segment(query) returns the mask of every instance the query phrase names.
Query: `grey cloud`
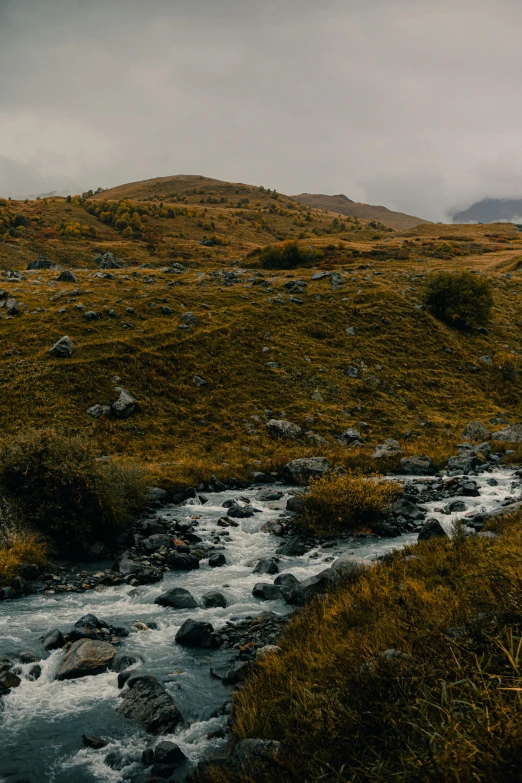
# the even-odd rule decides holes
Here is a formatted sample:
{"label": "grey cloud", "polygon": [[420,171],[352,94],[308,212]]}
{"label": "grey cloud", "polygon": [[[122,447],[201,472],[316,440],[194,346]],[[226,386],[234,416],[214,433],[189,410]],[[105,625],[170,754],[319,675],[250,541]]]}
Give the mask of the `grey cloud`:
{"label": "grey cloud", "polygon": [[444,219],[449,208],[489,195],[522,195],[518,131],[522,112],[517,96],[522,54],[518,43],[522,6],[512,0],[368,0],[249,0],[88,0],[0,0],[0,72],[5,76],[0,83],[0,193],[20,193],[30,181],[45,183],[42,190],[82,187],[109,186],[134,179],[178,173],[196,173],[276,187],[283,192],[338,192],[433,219]]}

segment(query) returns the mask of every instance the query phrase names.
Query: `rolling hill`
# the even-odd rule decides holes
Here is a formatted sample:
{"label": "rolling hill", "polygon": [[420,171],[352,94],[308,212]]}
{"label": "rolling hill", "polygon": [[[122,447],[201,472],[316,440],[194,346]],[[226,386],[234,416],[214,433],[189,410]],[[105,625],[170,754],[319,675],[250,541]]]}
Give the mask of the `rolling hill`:
{"label": "rolling hill", "polygon": [[405,230],[421,224],[430,223],[424,219],[402,213],[392,211],[385,207],[355,202],[342,194],[331,196],[320,194],[313,194],[304,193],[292,196],[293,200],[315,209],[326,210],[340,214],[369,221],[377,220],[385,225],[398,230]]}

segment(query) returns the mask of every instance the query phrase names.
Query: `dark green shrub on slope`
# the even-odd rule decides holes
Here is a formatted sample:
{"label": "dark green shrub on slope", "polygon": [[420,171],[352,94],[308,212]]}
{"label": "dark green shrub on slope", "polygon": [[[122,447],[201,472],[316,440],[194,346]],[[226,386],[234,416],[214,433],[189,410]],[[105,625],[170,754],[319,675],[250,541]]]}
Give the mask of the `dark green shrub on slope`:
{"label": "dark green shrub on slope", "polygon": [[460,328],[485,326],[489,321],[493,300],[490,282],[469,272],[449,272],[441,271],[431,276],[428,281],[425,294],[424,302],[426,306],[435,317],[451,326]]}

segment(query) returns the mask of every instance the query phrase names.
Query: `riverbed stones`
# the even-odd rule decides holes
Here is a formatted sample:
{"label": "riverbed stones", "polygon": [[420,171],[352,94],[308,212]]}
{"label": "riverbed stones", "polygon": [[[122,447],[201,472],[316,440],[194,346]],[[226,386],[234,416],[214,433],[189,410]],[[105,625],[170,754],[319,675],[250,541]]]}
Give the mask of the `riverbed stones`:
{"label": "riverbed stones", "polygon": [[162,594],[155,599],[154,603],[163,606],[175,609],[191,609],[196,608],[198,604],[192,595],[188,590],[181,588],[173,588]]}
{"label": "riverbed stones", "polygon": [[254,569],[254,573],[265,574],[271,575],[272,574],[277,574],[279,570],[278,566],[275,560],[271,559],[261,559],[257,564]]}
{"label": "riverbed stones", "polygon": [[438,520],[431,518],[426,521],[418,535],[418,541],[427,541],[436,538],[448,538],[448,535]]}
{"label": "riverbed stones", "polygon": [[248,518],[252,517],[256,513],[254,509],[249,506],[244,506],[234,505],[229,508],[228,513],[228,517],[235,518]]}
{"label": "riverbed stones", "polygon": [[341,577],[336,570],[329,568],[301,582],[286,595],[286,602],[291,605],[298,606],[302,606],[316,596],[324,593],[333,585],[339,582]]}
{"label": "riverbed stones", "polygon": [[56,358],[70,358],[74,351],[74,346],[72,341],[69,336],[64,336],[59,339],[49,351],[50,355]]}
{"label": "riverbed stones", "polygon": [[277,437],[295,439],[299,438],[302,434],[302,428],[292,422],[285,420],[270,419],[267,423],[267,428],[270,435]]}
{"label": "riverbed stones", "polygon": [[323,457],[313,457],[311,458],[303,458],[294,460],[286,464],[283,468],[283,478],[289,483],[300,483],[309,481],[310,478],[323,476],[329,471],[330,465],[327,459]]}
{"label": "riverbed stones", "polygon": [[204,608],[226,608],[227,604],[226,598],[223,594],[218,591],[209,591],[202,596],[202,603]]}
{"label": "riverbed stones", "polygon": [[197,648],[212,648],[218,646],[218,641],[214,635],[214,629],[211,623],[196,620],[189,618],[183,624],[176,634],[175,641],[182,646]]}
{"label": "riverbed stones", "polygon": [[299,538],[295,537],[289,539],[276,550],[277,554],[289,556],[291,557],[296,556],[301,556],[306,552],[306,547],[304,543]]}
{"label": "riverbed stones", "polygon": [[401,516],[409,520],[419,521],[424,519],[426,515],[416,504],[406,499],[401,498],[393,504],[392,511],[397,516]]}
{"label": "riverbed stones", "polygon": [[223,567],[223,566],[227,565],[226,556],[222,553],[215,553],[211,554],[208,560],[208,563],[211,568]]}
{"label": "riverbed stones", "polygon": [[284,596],[281,586],[265,583],[257,583],[252,590],[252,595],[263,600],[277,600],[283,598]]}
{"label": "riverbed stones", "polygon": [[125,692],[122,704],[118,707],[118,711],[126,717],[135,720],[148,733],[158,735],[173,731],[181,721],[182,717],[171,696],[155,678],[149,675],[141,675],[128,681],[129,689]]}
{"label": "riverbed stones", "polygon": [[109,669],[117,653],[116,647],[107,642],[88,639],[81,639],[71,645],[67,652],[56,673],[56,680],[61,680],[74,679],[90,675],[97,675]]}
{"label": "riverbed stones", "polygon": [[116,390],[119,394],[118,399],[111,404],[111,409],[116,418],[125,419],[134,415],[137,409],[137,401],[129,391],[122,387],[116,387]]}
{"label": "riverbed stones", "polygon": [[86,734],[82,734],[82,742],[84,746],[97,750],[103,749],[105,747],[109,744],[107,741],[94,735]]}
{"label": "riverbed stones", "polygon": [[200,568],[199,560],[195,555],[179,552],[170,552],[167,557],[167,563],[172,570],[184,571],[188,571]]}
{"label": "riverbed stones", "polygon": [[304,509],[304,504],[305,500],[303,496],[294,495],[287,499],[286,506],[286,510],[293,513],[301,513]]}
{"label": "riverbed stones", "polygon": [[155,746],[154,753],[154,762],[158,764],[173,765],[177,765],[181,763],[187,758],[181,749],[176,743],[169,741],[162,741]]}
{"label": "riverbed stones", "polygon": [[55,629],[50,631],[43,637],[42,641],[42,645],[46,651],[50,651],[64,647],[65,641],[63,635],[59,629]]}

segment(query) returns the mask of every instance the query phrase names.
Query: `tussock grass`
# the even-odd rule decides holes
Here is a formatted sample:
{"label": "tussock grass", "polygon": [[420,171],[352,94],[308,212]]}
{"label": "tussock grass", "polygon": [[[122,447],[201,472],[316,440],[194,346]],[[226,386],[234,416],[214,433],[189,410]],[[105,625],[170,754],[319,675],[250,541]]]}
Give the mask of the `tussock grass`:
{"label": "tussock grass", "polygon": [[62,551],[77,552],[95,541],[110,539],[119,528],[125,527],[144,504],[146,493],[145,471],[136,465],[126,461],[99,460],[94,445],[82,436],[69,435],[59,430],[48,429],[27,431],[16,438],[5,440],[0,447],[0,493],[16,521],[25,527],[50,537]]}
{"label": "tussock grass", "polygon": [[[519,781],[522,756],[522,580],[519,565],[522,554],[522,514],[497,522],[502,537],[495,540],[458,536],[453,542],[431,541],[390,556],[383,563],[363,573],[356,584],[343,584],[294,615],[281,643],[282,654],[266,659],[235,697],[234,730],[237,737],[263,737],[283,741],[277,771],[268,769],[255,776],[255,783],[297,782],[374,783],[436,781],[440,782]],[[216,783],[252,780],[215,769],[208,778]],[[400,656],[382,655],[386,650],[397,650]]]}
{"label": "tussock grass", "polygon": [[316,534],[332,534],[351,531],[356,532],[374,524],[387,514],[401,489],[400,485],[394,482],[379,480],[378,476],[368,477],[348,473],[344,475],[328,474],[323,477],[310,479],[311,492],[304,497],[304,510],[302,520],[307,529]]}
{"label": "tussock grass", "polygon": [[0,536],[0,586],[10,584],[13,578],[19,574],[21,564],[35,564],[40,567],[45,564],[47,556],[47,548],[44,542],[38,540],[38,536],[33,533],[16,531],[3,527]]}

